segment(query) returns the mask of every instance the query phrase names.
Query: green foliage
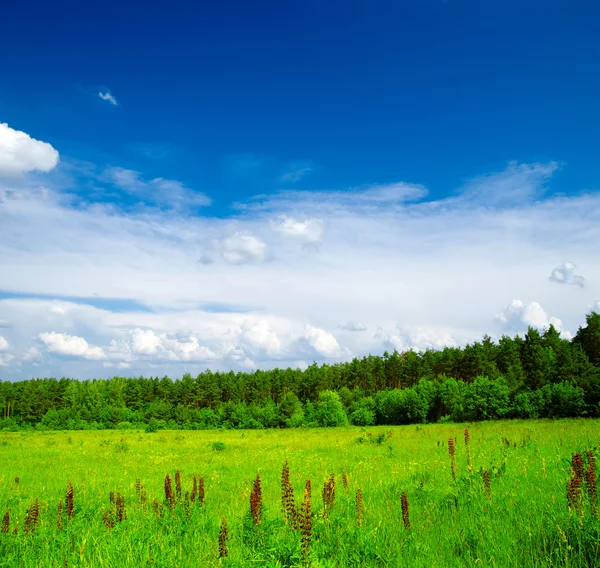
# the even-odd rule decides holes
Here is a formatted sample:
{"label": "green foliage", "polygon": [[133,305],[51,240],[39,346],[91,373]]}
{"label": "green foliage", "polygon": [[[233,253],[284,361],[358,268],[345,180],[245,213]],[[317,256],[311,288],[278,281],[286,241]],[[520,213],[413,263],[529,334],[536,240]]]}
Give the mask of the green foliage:
{"label": "green foliage", "polygon": [[542,406],[543,416],[550,418],[558,418],[582,416],[586,414],[586,406],[584,398],[585,392],[580,388],[564,382],[559,384],[547,385],[541,390]]}
{"label": "green foliage", "polygon": [[375,396],[375,401],[378,423],[383,424],[407,424],[424,422],[428,413],[428,407],[425,399],[413,388],[409,388],[401,390],[397,389],[387,391],[381,391]]}
{"label": "green foliage", "polygon": [[315,417],[319,426],[330,427],[347,425],[348,421],[347,415],[338,393],[333,391],[326,390],[319,393],[319,399],[315,411]]}
{"label": "green foliage", "polygon": [[491,380],[486,377],[477,377],[474,381],[466,386],[463,398],[463,418],[468,421],[476,421],[502,418],[508,415],[510,411],[509,389],[505,380],[501,376],[495,380]]}
{"label": "green foliage", "polygon": [[376,424],[376,411],[375,400],[371,397],[365,397],[353,403],[350,409],[351,411],[349,417],[351,424],[358,426],[370,426]]}
{"label": "green foliage", "polygon": [[503,336],[496,344],[489,337],[462,348],[446,348],[439,351],[385,353],[380,357],[371,355],[344,363],[311,365],[304,371],[297,369],[277,369],[244,373],[204,371],[195,377],[187,374],[175,382],[169,378],[134,378],[114,377],[108,380],[37,379],[17,382],[0,381],[0,431],[53,430],[145,429],[148,433],[160,430],[255,429],[332,426],[350,423],[361,426],[431,422],[499,419],[503,417],[522,417],[600,416],[600,315],[594,312],[586,317],[586,326],[580,328],[572,342],[563,338],[553,326],[541,332],[530,327],[524,338]]}

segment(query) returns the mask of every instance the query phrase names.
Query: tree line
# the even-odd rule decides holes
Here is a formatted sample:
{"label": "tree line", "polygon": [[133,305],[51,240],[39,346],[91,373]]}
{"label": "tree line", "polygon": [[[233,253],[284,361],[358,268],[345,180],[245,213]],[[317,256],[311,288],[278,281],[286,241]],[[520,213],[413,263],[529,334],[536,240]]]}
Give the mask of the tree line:
{"label": "tree line", "polygon": [[371,355],[344,363],[312,365],[305,369],[278,369],[250,372],[214,372],[208,369],[194,378],[188,373],[177,381],[169,378],[128,378],[116,376],[110,379],[79,380],[47,378],[12,382],[0,380],[0,430],[39,429],[71,429],[144,428],[148,431],[164,429],[245,428],[271,428],[355,424],[360,426],[518,418],[600,416],[600,314],[592,312],[572,340],[563,339],[553,325],[541,332],[530,327],[524,337],[503,336],[496,343],[488,336],[463,348],[385,353],[381,356]]}

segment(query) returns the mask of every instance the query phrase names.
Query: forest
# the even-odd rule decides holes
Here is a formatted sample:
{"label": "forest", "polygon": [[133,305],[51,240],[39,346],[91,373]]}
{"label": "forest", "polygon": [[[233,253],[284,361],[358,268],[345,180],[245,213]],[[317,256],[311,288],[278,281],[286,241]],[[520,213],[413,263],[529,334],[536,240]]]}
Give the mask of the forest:
{"label": "forest", "polygon": [[194,377],[186,373],[179,381],[168,378],[128,378],[116,376],[110,379],[76,380],[65,378],[40,378],[16,382],[0,381],[0,430],[57,430],[144,429],[149,432],[165,429],[187,429],[242,428],[247,429],[353,425],[364,426],[440,422],[456,422],[518,418],[600,417],[600,314],[591,312],[572,340],[564,339],[552,325],[541,332],[530,327],[524,337],[503,336],[496,343],[488,336],[463,348],[385,353],[381,356],[371,355],[344,363],[312,365],[305,369],[276,369],[251,372],[215,372],[207,370]]}

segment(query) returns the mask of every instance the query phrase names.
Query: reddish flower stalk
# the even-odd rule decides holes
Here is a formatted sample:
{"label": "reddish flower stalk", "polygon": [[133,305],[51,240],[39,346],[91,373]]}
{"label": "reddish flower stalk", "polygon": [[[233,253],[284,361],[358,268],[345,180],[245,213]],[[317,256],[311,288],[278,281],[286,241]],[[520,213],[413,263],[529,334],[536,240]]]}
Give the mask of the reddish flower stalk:
{"label": "reddish flower stalk", "polygon": [[250,496],[250,509],[252,520],[254,525],[258,525],[262,520],[262,491],[261,486],[260,473],[257,473]]}
{"label": "reddish flower stalk", "polygon": [[166,474],[164,485],[165,496],[165,500],[167,504],[170,508],[175,508],[175,495],[172,488],[172,483],[169,474]]}
{"label": "reddish flower stalk", "polygon": [[406,492],[403,492],[401,497],[402,515],[404,526],[406,530],[410,530],[411,528],[409,513],[409,506]]}
{"label": "reddish flower stalk", "polygon": [[468,464],[467,465],[469,473],[470,471],[471,473],[473,469],[472,464],[472,460],[470,450],[470,434],[468,429],[464,429],[464,437],[467,455],[467,460]]}
{"label": "reddish flower stalk", "polygon": [[103,519],[103,523],[106,529],[108,530],[113,528],[115,523],[112,509],[111,511],[103,511],[102,517]]}
{"label": "reddish flower stalk", "polygon": [[116,522],[121,522],[127,518],[125,506],[125,500],[123,495],[117,494],[116,503]]}
{"label": "reddish flower stalk", "polygon": [[290,474],[287,458],[282,468],[281,484],[282,498],[282,516],[284,523],[289,524],[293,529],[297,529],[297,512],[293,487],[290,480]]}
{"label": "reddish flower stalk", "polygon": [[218,541],[219,543],[219,558],[227,558],[229,554],[227,546],[227,542],[229,538],[229,533],[227,525],[226,518],[222,517],[219,533]]}
{"label": "reddish flower stalk", "polygon": [[356,506],[356,522],[358,527],[362,527],[363,521],[364,509],[364,505],[362,491],[359,487],[356,492],[356,496],[355,500]]}
{"label": "reddish flower stalk", "polygon": [[342,475],[342,479],[345,491],[347,492],[348,490],[348,480],[346,472],[343,472]]}
{"label": "reddish flower stalk", "polygon": [[449,454],[451,459],[451,468],[454,481],[455,480],[457,479],[457,468],[455,456],[455,444],[454,439],[450,436],[448,443]]}
{"label": "reddish flower stalk", "polygon": [[180,503],[182,494],[181,481],[180,471],[176,470],[175,474],[175,478],[176,496],[178,503],[179,501]]}
{"label": "reddish flower stalk", "polygon": [[583,460],[582,455],[579,451],[572,456],[572,464],[573,474],[578,478],[580,485],[584,481],[585,477]]}
{"label": "reddish flower stalk", "polygon": [[24,527],[24,531],[27,533],[33,532],[38,525],[39,515],[39,502],[37,498],[30,508],[26,510],[25,522]]}
{"label": "reddish flower stalk", "polygon": [[491,502],[492,498],[491,493],[491,475],[489,470],[485,470],[483,473],[483,479],[486,498],[487,502]]}
{"label": "reddish flower stalk", "polygon": [[334,503],[335,499],[335,479],[334,474],[331,474],[330,479],[324,482],[324,486],[322,491],[323,507],[323,511],[324,517],[328,518],[328,511],[333,508]]}
{"label": "reddish flower stalk", "polygon": [[199,506],[203,506],[205,501],[205,489],[204,478],[202,475],[199,479],[198,496],[198,502]]}
{"label": "reddish flower stalk", "polygon": [[9,510],[7,510],[4,515],[2,519],[2,524],[1,522],[0,531],[2,533],[7,533],[9,532],[10,524],[10,514]]}
{"label": "reddish flower stalk", "polygon": [[68,519],[74,519],[74,493],[72,483],[68,481],[67,489],[65,499],[65,504],[66,514]]}
{"label": "reddish flower stalk", "polygon": [[567,488],[567,499],[569,508],[579,510],[581,506],[582,497],[580,481],[576,474],[573,474],[573,477],[569,480]]}

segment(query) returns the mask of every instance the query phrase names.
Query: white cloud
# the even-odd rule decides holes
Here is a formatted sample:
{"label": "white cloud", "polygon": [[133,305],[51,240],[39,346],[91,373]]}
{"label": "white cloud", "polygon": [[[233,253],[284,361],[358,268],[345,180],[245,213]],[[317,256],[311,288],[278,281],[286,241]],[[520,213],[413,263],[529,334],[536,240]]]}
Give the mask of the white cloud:
{"label": "white cloud", "polygon": [[159,334],[150,329],[146,330],[136,328],[132,334],[132,345],[131,349],[135,355],[150,355],[159,359],[163,359],[173,361],[208,361],[215,358],[215,354],[207,347],[200,345],[199,340],[196,336],[189,334],[183,338],[172,337],[164,333]]}
{"label": "white cloud", "polygon": [[142,179],[139,172],[119,167],[109,167],[105,172],[105,177],[115,185],[128,193],[137,197],[143,202],[167,206],[177,209],[183,209],[187,207],[204,207],[211,205],[211,199],[205,194],[188,188],[179,181],[160,178],[155,178],[147,181]]}
{"label": "white cloud", "polygon": [[33,139],[24,132],[12,129],[5,123],[0,123],[0,175],[13,175],[33,171],[48,172],[56,166],[59,160],[59,153],[50,144]]}
{"label": "white cloud", "polygon": [[392,349],[400,352],[410,350],[421,352],[427,350],[438,350],[448,347],[455,347],[460,343],[465,344],[465,340],[458,342],[453,336],[450,330],[437,327],[421,326],[416,326],[410,329],[406,329],[398,324],[395,329],[391,331],[385,331],[382,327],[378,328],[373,338],[379,340],[386,349]]}
{"label": "white cloud", "polygon": [[8,350],[9,346],[9,344],[7,340],[2,336],[0,336],[0,351],[4,351]]}
{"label": "white cloud", "polygon": [[317,212],[321,213],[344,210],[355,210],[360,209],[364,214],[382,207],[396,207],[402,204],[422,199],[427,195],[427,190],[421,185],[398,182],[400,183],[379,184],[342,191],[282,191],[273,195],[258,195],[250,203],[236,203],[235,206],[241,210],[272,211],[293,209],[305,212]]}
{"label": "white cloud", "polygon": [[118,105],[117,99],[108,91],[104,93],[100,91],[98,95],[101,99],[108,102],[113,105]]}
{"label": "white cloud", "polygon": [[280,234],[286,237],[296,238],[304,242],[316,244],[321,242],[324,235],[324,223],[322,219],[316,218],[299,220],[283,215],[276,220],[271,220],[271,227]]}
{"label": "white cloud", "polygon": [[222,255],[226,262],[233,264],[254,263],[259,263],[265,260],[267,251],[267,245],[259,238],[249,233],[237,232],[231,236],[223,240],[221,244]]}
{"label": "white cloud", "polygon": [[112,362],[108,361],[103,363],[103,367],[106,368],[127,369],[131,368],[131,364],[126,362],[120,361],[122,362]]}
{"label": "white cloud", "polygon": [[24,361],[39,361],[43,358],[42,354],[37,347],[32,346],[28,348],[23,358]]}
{"label": "white cloud", "polygon": [[15,358],[13,354],[7,353],[4,353],[0,354],[0,367],[4,367],[9,365]]}
{"label": "white cloud", "polygon": [[251,324],[246,323],[242,331],[242,337],[244,341],[252,347],[264,350],[269,357],[277,357],[281,354],[282,346],[282,342],[275,331],[271,327],[268,321],[264,320],[260,320],[255,323]]}
{"label": "white cloud", "polygon": [[549,316],[538,302],[532,301],[525,303],[519,300],[512,300],[506,307],[502,313],[496,316],[499,322],[503,324],[507,330],[514,331],[524,331],[527,327],[531,327],[541,330],[548,329],[552,324],[559,332],[563,332],[563,322],[558,318]]}
{"label": "white cloud", "polygon": [[575,274],[577,266],[570,262],[566,262],[552,270],[549,280],[561,284],[568,284],[577,286],[583,288],[585,285],[585,279],[583,276]]}
{"label": "white cloud", "polygon": [[335,337],[330,333],[322,329],[308,325],[307,325],[304,332],[303,337],[307,342],[318,354],[328,358],[342,357],[344,353]]}
{"label": "white cloud", "polygon": [[488,205],[499,206],[514,205],[534,198],[543,193],[545,183],[558,168],[558,164],[554,162],[545,163],[523,164],[511,161],[505,171],[478,177],[469,182],[463,192],[463,198]]}
{"label": "white cloud", "polygon": [[343,329],[347,331],[358,332],[366,331],[368,328],[364,323],[356,321],[349,321],[344,324],[338,325],[338,328]]}
{"label": "white cloud", "polygon": [[62,355],[82,358],[88,360],[98,360],[105,359],[106,355],[102,349],[98,347],[90,346],[84,338],[56,332],[50,332],[48,333],[41,333],[37,336],[51,352]]}
{"label": "white cloud", "polygon": [[[508,167],[506,171],[476,181],[483,195],[487,179],[495,192],[531,184],[510,203],[484,204],[470,185],[455,198],[426,201],[423,187],[397,184],[344,192],[286,192],[256,200],[250,207],[229,218],[189,215],[187,211],[151,209],[124,210],[115,205],[73,203],[54,177],[43,180],[48,190],[43,198],[32,180],[19,198],[9,198],[2,205],[0,290],[19,292],[20,298],[0,298],[0,314],[11,326],[1,329],[14,359],[2,372],[12,378],[33,375],[25,356],[35,337],[50,330],[66,336],[86,339],[88,348],[102,350],[105,359],[62,358],[50,349],[43,349],[44,372],[85,378],[110,372],[96,361],[130,364],[131,374],[180,374],[189,370],[290,366],[301,360],[345,360],[353,354],[381,353],[385,349],[423,349],[475,341],[485,333],[522,332],[530,321],[543,326],[553,317],[569,329],[577,329],[593,302],[600,297],[597,244],[600,240],[600,194],[540,198],[551,166]],[[576,258],[586,269],[586,286],[581,294],[565,294],[544,282],[557,258]],[[514,306],[503,314],[506,323],[494,322],[492,315],[512,298],[535,298],[545,317],[533,306]],[[151,182],[127,169],[118,182],[132,191],[144,191]],[[338,325],[349,320],[381,333],[351,333]],[[306,254],[297,243],[319,238],[319,255]],[[309,221],[320,219],[327,230],[320,234]]]}

